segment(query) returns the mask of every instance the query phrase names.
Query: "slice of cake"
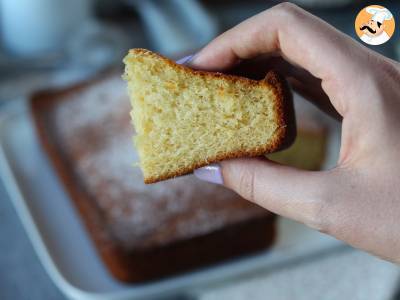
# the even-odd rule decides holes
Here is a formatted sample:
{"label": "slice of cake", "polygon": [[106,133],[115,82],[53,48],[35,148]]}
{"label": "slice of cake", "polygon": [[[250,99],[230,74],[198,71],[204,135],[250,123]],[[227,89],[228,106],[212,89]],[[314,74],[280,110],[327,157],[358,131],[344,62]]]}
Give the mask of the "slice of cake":
{"label": "slice of cake", "polygon": [[124,59],[125,67],[124,79],[128,82],[128,89],[133,109],[131,114],[137,135],[134,138],[139,156],[145,183],[152,183],[192,172],[196,168],[224,159],[247,156],[255,156],[272,152],[289,144],[293,140],[295,128],[290,93],[285,82],[275,72],[269,72],[264,80],[256,81],[245,78],[216,73],[193,70],[185,66],[179,65],[168,59],[144,49],[132,49]]}

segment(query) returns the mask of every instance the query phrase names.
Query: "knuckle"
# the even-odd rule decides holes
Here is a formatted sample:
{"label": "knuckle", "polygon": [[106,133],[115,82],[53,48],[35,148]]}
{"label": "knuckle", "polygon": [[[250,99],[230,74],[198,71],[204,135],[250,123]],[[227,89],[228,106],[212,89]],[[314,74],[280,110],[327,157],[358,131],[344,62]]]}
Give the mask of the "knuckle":
{"label": "knuckle", "polygon": [[324,210],[325,204],[320,200],[314,200],[309,211],[308,219],[306,223],[306,225],[314,229],[324,233],[328,233],[329,231],[329,224],[327,216],[325,214]]}
{"label": "knuckle", "polygon": [[322,189],[321,189],[319,193],[315,194],[309,201],[309,207],[307,217],[306,225],[312,228],[321,232],[329,234],[330,233],[331,223],[329,204],[330,202],[329,198],[329,194]]}
{"label": "knuckle", "polygon": [[399,82],[400,80],[400,73],[399,66],[391,62],[385,61],[381,65],[383,70],[387,78],[395,82]]}
{"label": "knuckle", "polygon": [[239,173],[239,187],[238,185],[239,192],[243,197],[250,201],[255,201],[255,189],[254,185],[255,179],[255,175],[253,171],[246,168],[243,168]]}
{"label": "knuckle", "polygon": [[298,14],[301,9],[296,5],[290,2],[284,2],[275,6],[274,9],[287,16],[294,16]]}

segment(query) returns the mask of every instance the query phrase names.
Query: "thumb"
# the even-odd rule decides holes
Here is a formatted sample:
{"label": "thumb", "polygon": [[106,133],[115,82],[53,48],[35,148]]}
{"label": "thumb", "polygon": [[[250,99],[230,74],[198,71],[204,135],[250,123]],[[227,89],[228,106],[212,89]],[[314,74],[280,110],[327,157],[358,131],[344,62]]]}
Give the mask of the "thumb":
{"label": "thumb", "polygon": [[257,204],[275,213],[298,221],[319,230],[324,231],[328,220],[326,209],[330,193],[333,189],[330,178],[334,174],[330,171],[324,171],[314,172],[301,170],[278,164],[263,158],[242,158],[223,161],[219,165],[215,164],[195,170],[194,174],[200,179],[211,182],[221,184],[235,191],[244,198]]}

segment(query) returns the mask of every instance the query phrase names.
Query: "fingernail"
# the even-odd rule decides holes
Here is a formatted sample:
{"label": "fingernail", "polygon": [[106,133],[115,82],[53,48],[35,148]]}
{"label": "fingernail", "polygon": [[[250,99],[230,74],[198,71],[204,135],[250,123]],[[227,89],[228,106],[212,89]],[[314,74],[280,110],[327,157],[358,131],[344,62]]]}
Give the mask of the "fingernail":
{"label": "fingernail", "polygon": [[176,61],[177,64],[186,64],[190,63],[193,59],[194,58],[194,54],[190,55],[189,55],[182,58]]}
{"label": "fingernail", "polygon": [[218,164],[210,164],[210,165],[194,170],[194,174],[198,179],[209,182],[217,184],[223,184],[223,179],[220,165]]}

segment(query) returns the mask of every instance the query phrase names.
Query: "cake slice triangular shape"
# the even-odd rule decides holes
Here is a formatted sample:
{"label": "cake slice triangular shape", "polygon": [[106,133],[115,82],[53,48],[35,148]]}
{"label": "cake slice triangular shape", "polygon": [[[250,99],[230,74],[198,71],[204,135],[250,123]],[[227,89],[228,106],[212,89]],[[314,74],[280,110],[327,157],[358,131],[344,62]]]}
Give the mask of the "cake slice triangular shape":
{"label": "cake slice triangular shape", "polygon": [[294,139],[295,125],[290,92],[285,81],[273,71],[269,72],[264,80],[256,81],[245,78],[218,73],[193,70],[145,49],[132,49],[124,59],[125,67],[124,79],[128,82],[128,90],[132,106],[131,116],[136,133],[134,140],[138,153],[145,183],[152,183],[192,172],[196,168],[218,161],[231,158],[257,156],[275,151],[289,145]]}

